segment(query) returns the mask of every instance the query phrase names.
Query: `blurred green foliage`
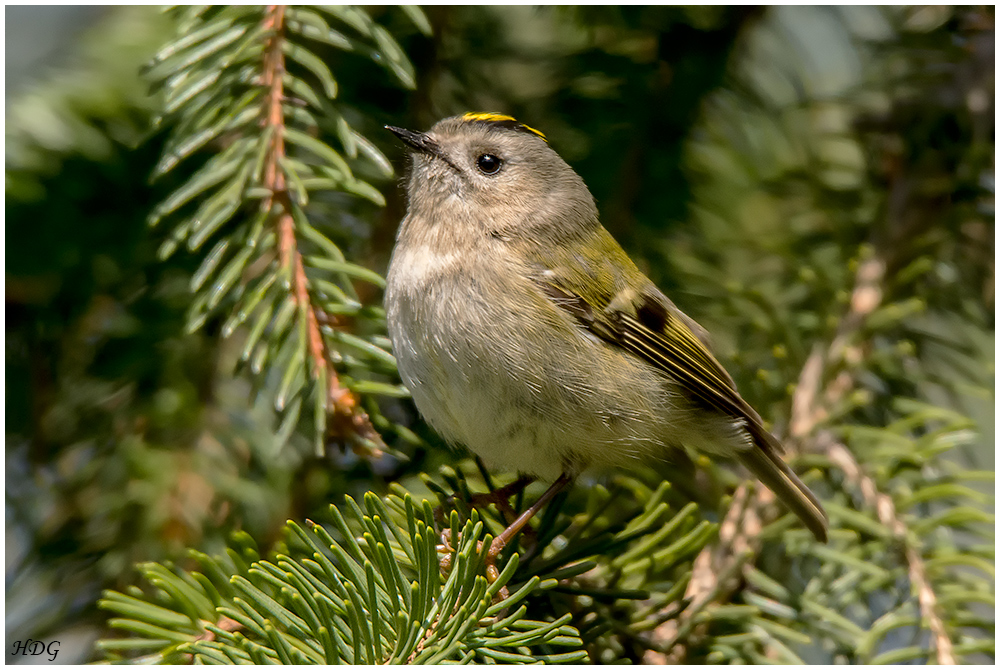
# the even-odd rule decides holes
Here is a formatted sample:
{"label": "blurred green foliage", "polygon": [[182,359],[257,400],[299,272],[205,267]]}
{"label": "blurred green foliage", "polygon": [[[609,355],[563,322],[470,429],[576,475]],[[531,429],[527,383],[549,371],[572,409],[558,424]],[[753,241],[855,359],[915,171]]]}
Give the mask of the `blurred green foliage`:
{"label": "blurred green foliage", "polygon": [[[414,91],[401,88],[390,71],[343,49],[322,49],[322,60],[337,77],[339,113],[399,166],[404,153],[378,131],[383,123],[422,129],[444,116],[469,110],[506,111],[542,130],[593,190],[605,225],[674,301],[713,332],[715,348],[748,399],[784,433],[792,418],[791,401],[810,355],[850,331],[846,354],[828,359],[821,386],[831,399],[822,426],[844,444],[912,526],[909,541],[890,538],[862,488],[821,450],[800,457],[835,519],[832,545],[817,548],[778,519],[732,595],[698,613],[681,644],[666,648],[655,637],[673,622],[696,556],[725,512],[734,477],[724,469],[702,467],[661,490],[658,472],[602,476],[557,501],[511,583],[554,574],[565,581],[528,597],[529,618],[552,621],[569,611],[593,662],[652,660],[683,647],[690,662],[763,661],[847,662],[933,660],[934,645],[912,590],[905,549],[916,546],[940,600],[959,660],[992,660],[992,550],[994,230],[994,12],[993,8],[667,7],[427,7],[430,36],[396,7],[368,10],[413,61]],[[84,33],[65,63],[8,99],[6,136],[7,292],[7,639],[67,639],[60,661],[86,661],[105,617],[94,607],[101,589],[134,585],[137,561],[185,561],[186,548],[218,555],[233,530],[246,531],[263,550],[285,547],[285,519],[327,518],[326,504],[400,483],[412,496],[436,501],[486,485],[475,466],[443,449],[405,400],[363,398],[398,454],[370,462],[333,444],[316,456],[313,422],[303,420],[284,448],[275,448],[274,380],[261,382],[238,366],[243,334],[220,339],[225,312],[188,333],[189,285],[202,257],[186,253],[155,257],[167,233],[144,224],[151,212],[219,148],[213,146],[151,185],[171,129],[149,130],[161,104],[139,72],[177,27],[170,16],[149,8],[117,8]],[[381,211],[338,196],[314,200],[309,214],[325,223],[350,261],[382,273],[405,205],[402,189],[370,167],[358,168],[386,197]],[[874,257],[885,264],[876,310],[845,331],[858,268]],[[611,538],[668,510],[677,523],[648,547],[638,535],[606,555]],[[360,302],[377,306],[378,290],[357,284]],[[500,518],[484,514],[488,533],[499,530]],[[333,143],[336,132],[322,124],[317,137]],[[410,428],[431,447],[400,438]]]}

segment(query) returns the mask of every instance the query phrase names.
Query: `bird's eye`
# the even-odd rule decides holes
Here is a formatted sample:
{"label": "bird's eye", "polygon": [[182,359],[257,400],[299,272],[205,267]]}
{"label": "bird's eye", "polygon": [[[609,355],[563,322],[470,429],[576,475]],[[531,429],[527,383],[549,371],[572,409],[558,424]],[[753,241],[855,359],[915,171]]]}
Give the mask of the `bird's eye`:
{"label": "bird's eye", "polygon": [[502,164],[502,160],[498,157],[492,154],[482,154],[477,159],[477,168],[484,174],[489,175],[493,175],[500,171]]}

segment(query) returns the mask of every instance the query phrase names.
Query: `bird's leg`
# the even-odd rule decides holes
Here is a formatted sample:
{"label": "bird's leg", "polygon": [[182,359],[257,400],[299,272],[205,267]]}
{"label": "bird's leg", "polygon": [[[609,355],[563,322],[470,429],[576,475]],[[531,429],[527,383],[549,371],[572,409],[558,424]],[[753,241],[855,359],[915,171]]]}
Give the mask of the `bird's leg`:
{"label": "bird's leg", "polygon": [[[515,517],[514,511],[510,504],[509,499],[523,490],[531,483],[535,481],[534,477],[521,475],[516,481],[497,489],[492,489],[492,483],[487,478],[487,486],[491,489],[489,493],[477,494],[472,494],[467,502],[470,508],[479,508],[494,504],[501,513],[506,523],[512,523]],[[444,526],[444,510],[442,505],[434,509],[435,520],[440,526]],[[446,504],[452,504],[457,494],[453,494],[447,498]],[[482,470],[485,476],[485,469]]]}
{"label": "bird's leg", "polygon": [[502,514],[505,521],[509,524],[514,522],[514,511],[510,504],[510,498],[524,490],[528,485],[534,481],[533,477],[522,475],[512,483],[484,494],[473,494],[468,502],[471,507],[484,507],[490,504],[494,504]]}
{"label": "bird's leg", "polygon": [[[516,481],[497,489],[492,489],[489,493],[473,494],[468,501],[469,506],[473,508],[481,508],[493,503],[497,507],[506,523],[513,523],[515,519],[515,513],[509,501],[510,497],[519,493],[534,481],[533,477],[521,475]],[[441,543],[436,547],[440,556],[440,566],[442,573],[446,574],[450,571],[452,554],[454,550],[451,546],[451,529],[446,527],[443,505],[434,509],[435,520],[441,530]],[[449,497],[448,502],[454,500],[454,495]],[[488,480],[488,486],[493,486]]]}
{"label": "bird's leg", "polygon": [[[499,576],[499,572],[496,567],[496,560],[504,548],[549,501],[569,484],[572,480],[569,474],[563,473],[542,495],[532,506],[523,513],[492,541],[485,560],[487,573],[487,577],[492,584]],[[506,587],[499,594],[501,600],[506,597]]]}

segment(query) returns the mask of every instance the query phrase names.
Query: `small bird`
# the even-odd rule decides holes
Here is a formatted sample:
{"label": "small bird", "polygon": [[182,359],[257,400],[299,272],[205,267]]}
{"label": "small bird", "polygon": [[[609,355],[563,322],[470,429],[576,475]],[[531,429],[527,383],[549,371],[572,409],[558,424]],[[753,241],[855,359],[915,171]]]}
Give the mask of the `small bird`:
{"label": "small bird", "polygon": [[555,481],[540,499],[494,541],[489,553],[493,559],[543,505],[584,470],[612,466],[638,470],[675,447],[688,447],[707,455],[738,459],[799,517],[819,540],[826,541],[828,521],[820,502],[781,458],[781,446],[708,348],[705,330],[681,311],[636,266],[600,222],[595,202],[583,180],[549,145],[544,134],[502,113],[471,113],[442,120],[426,133],[385,126],[413,151],[408,184],[408,209],[399,229],[388,272],[385,299],[388,329],[401,376],[423,418],[448,442],[464,444],[490,467],[519,472],[524,483],[536,478]]}

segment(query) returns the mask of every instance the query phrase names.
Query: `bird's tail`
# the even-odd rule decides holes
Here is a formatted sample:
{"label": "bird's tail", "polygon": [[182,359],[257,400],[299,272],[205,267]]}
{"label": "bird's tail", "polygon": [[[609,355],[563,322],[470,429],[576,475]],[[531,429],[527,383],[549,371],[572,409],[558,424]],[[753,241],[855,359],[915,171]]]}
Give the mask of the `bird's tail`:
{"label": "bird's tail", "polygon": [[739,458],[744,465],[764,484],[793,512],[801,519],[818,540],[827,542],[828,518],[820,502],[812,492],[795,474],[781,457],[776,449],[769,443],[773,436],[767,435],[771,439],[762,444],[760,440],[753,448],[740,452]]}

